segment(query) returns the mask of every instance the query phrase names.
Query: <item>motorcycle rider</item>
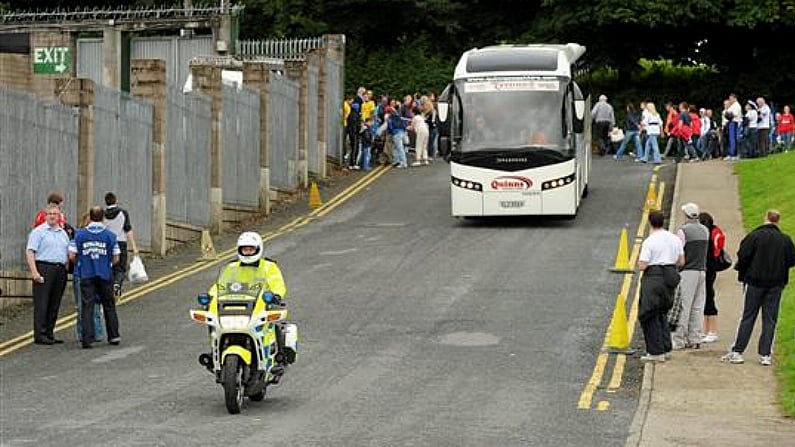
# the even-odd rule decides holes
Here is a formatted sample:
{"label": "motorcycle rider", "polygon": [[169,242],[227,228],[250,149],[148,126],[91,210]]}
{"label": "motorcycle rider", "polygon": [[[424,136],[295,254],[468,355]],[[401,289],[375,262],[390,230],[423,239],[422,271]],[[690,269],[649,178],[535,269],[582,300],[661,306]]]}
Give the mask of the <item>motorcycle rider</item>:
{"label": "motorcycle rider", "polygon": [[[287,292],[286,286],[280,269],[275,261],[263,256],[263,243],[259,234],[255,232],[243,232],[237,240],[237,252],[238,260],[231,262],[224,267],[219,275],[218,279],[209,290],[209,295],[215,299],[218,295],[219,287],[228,287],[233,284],[243,284],[250,285],[263,283],[267,285],[259,291],[258,298],[264,299],[267,303],[279,305],[283,303],[283,298]],[[277,324],[276,330],[278,350],[282,351],[284,343],[284,337],[280,328]]]}

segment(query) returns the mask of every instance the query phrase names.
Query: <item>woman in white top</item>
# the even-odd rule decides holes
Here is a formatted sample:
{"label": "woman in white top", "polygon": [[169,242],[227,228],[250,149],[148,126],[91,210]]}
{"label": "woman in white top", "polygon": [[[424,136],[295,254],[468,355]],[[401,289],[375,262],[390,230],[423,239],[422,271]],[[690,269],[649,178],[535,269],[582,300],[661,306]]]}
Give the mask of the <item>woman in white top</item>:
{"label": "woman in white top", "polygon": [[644,153],[642,158],[642,162],[648,162],[648,157],[650,153],[653,153],[653,164],[662,164],[658,142],[658,136],[661,134],[662,120],[659,114],[656,110],[654,103],[648,102],[646,105],[645,113],[643,117],[642,124],[647,136]]}
{"label": "woman in white top", "polygon": [[412,164],[412,166],[429,165],[429,158],[427,149],[429,137],[429,129],[425,117],[421,112],[419,108],[415,106],[414,115],[411,122],[411,128],[415,133],[416,137],[415,146],[415,160]]}

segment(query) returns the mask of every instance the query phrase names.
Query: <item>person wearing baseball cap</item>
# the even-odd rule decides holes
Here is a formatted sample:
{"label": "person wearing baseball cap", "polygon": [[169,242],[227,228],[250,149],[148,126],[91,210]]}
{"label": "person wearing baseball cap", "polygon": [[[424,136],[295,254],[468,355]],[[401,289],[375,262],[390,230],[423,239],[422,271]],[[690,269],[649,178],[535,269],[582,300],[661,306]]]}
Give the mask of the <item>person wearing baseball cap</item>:
{"label": "person wearing baseball cap", "polygon": [[710,240],[709,230],[699,222],[699,206],[691,201],[680,206],[686,220],[676,232],[683,244],[685,256],[685,263],[680,272],[681,311],[676,330],[672,336],[673,349],[678,350],[691,347],[698,348],[703,338],[703,314],[706,297],[706,267],[708,248]]}

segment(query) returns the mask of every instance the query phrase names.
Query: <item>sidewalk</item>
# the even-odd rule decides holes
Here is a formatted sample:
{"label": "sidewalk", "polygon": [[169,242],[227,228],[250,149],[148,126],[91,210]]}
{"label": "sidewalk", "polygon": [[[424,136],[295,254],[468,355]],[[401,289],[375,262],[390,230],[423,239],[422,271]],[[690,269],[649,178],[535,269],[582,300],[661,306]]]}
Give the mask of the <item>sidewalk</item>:
{"label": "sidewalk", "polygon": [[[742,292],[734,269],[717,274],[716,286],[720,339],[717,343],[701,345],[701,349],[674,352],[672,360],[663,364],[646,366],[646,378],[636,421],[633,425],[629,445],[652,446],[745,446],[795,446],[795,420],[782,417],[777,402],[777,384],[774,367],[762,367],[757,362],[757,345],[759,322],[745,355],[746,363],[739,365],[724,364],[719,360],[732,344],[742,308]],[[727,248],[734,258],[744,233],[738,189],[738,180],[733,172],[731,163],[714,161],[694,164],[680,164],[672,214],[673,229],[682,223],[681,204],[692,201],[699,205],[701,210],[709,212],[727,235]]]}

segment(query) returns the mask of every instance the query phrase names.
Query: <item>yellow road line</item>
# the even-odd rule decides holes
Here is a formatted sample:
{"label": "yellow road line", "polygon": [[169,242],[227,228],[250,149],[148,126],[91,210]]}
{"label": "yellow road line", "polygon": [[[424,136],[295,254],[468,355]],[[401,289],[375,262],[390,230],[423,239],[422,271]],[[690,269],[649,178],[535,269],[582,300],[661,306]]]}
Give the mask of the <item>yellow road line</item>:
{"label": "yellow road line", "polygon": [[[610,331],[610,325],[608,325],[601,350],[597,357],[592,375],[583,390],[578,401],[578,409],[591,409],[594,395],[603,379],[610,353],[606,352]],[[642,240],[648,221],[649,210],[645,205],[644,197],[644,210],[637,231],[635,240],[629,262],[629,266],[634,266],[638,259]],[[619,355],[616,360],[608,389],[608,393],[617,379],[620,384],[626,360],[626,355]],[[624,276],[620,293],[625,297],[629,295],[634,272],[626,272]],[[649,181],[646,197],[651,188],[655,187],[659,166],[654,168],[653,174]],[[599,401],[597,409],[603,411],[609,408],[609,401]],[[629,320],[633,321],[632,325],[628,320],[630,341],[634,330],[634,324],[631,310]],[[637,299],[634,299],[632,308],[637,319]],[[657,204],[662,200],[657,196]],[[616,369],[621,369],[617,376]]]}
{"label": "yellow road line", "polygon": [[[379,166],[317,209],[305,216],[299,217],[275,230],[262,235],[265,242],[301,227],[325,215],[345,202],[357,193],[368,186],[391,169],[391,166]],[[218,259],[209,262],[205,261],[197,262],[188,267],[176,271],[156,280],[132,290],[118,301],[117,305],[121,305],[138,299],[150,293],[168,286],[187,277],[203,271],[218,265],[232,257],[237,249],[233,247],[218,254]],[[0,358],[33,342],[33,330],[4,342],[0,343]],[[76,322],[76,313],[72,313],[58,319],[55,326],[56,332],[72,327]]]}

